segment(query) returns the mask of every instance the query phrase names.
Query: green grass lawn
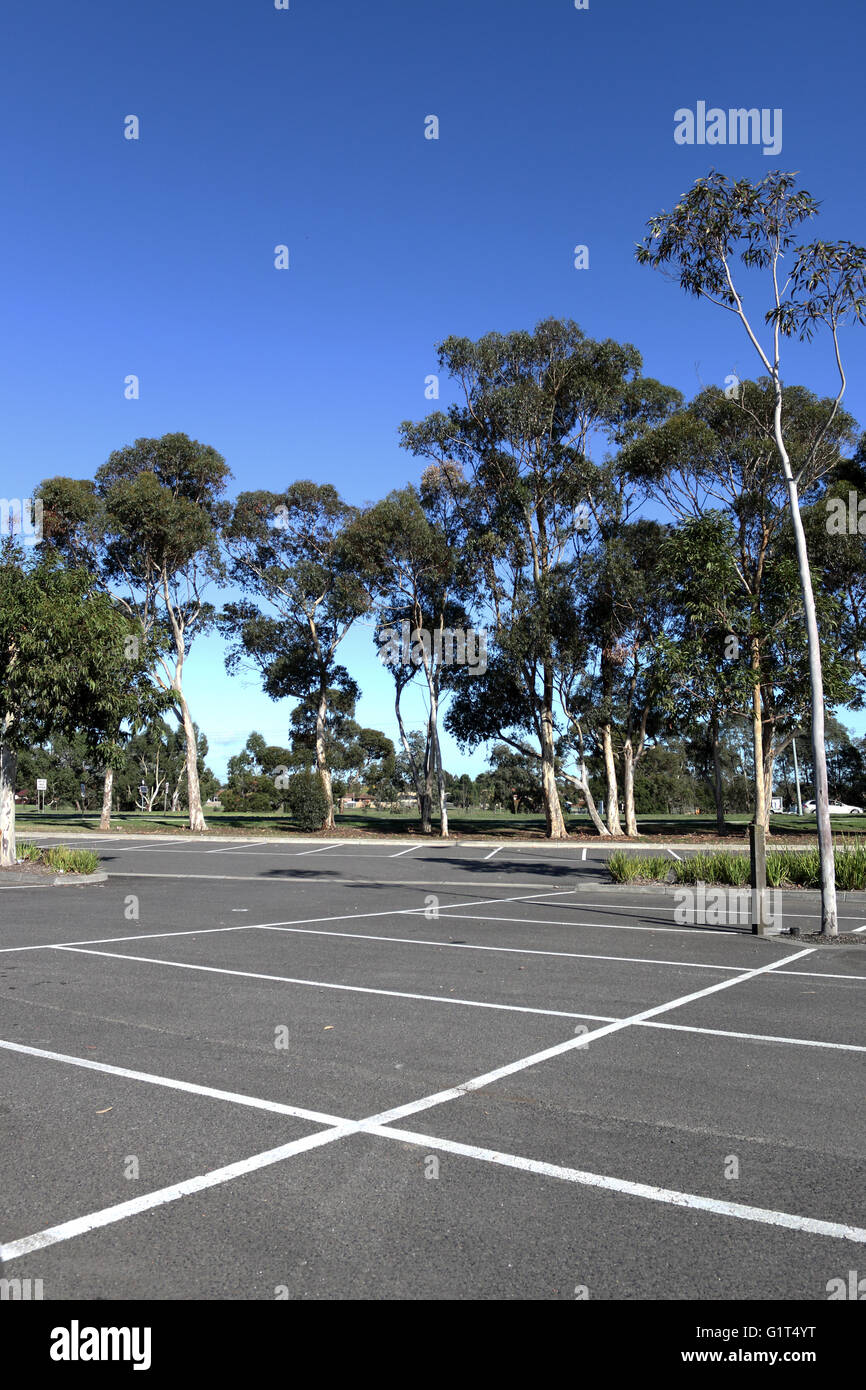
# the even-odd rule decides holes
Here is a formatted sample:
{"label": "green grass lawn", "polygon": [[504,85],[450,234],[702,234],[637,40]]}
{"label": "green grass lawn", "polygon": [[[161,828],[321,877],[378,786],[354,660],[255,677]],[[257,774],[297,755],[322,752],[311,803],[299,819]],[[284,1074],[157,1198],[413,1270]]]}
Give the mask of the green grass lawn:
{"label": "green grass lawn", "polygon": [[[544,815],[449,808],[450,831],[456,838],[481,835],[506,841],[517,838],[544,838]],[[212,834],[232,836],[249,834],[288,835],[299,833],[289,816],[276,813],[248,813],[207,810],[206,818]],[[403,812],[371,811],[337,815],[337,835],[418,836],[421,828],[418,816]],[[637,817],[641,836],[663,840],[717,840],[715,816],[703,815],[645,815]],[[35,807],[18,807],[16,817],[19,832],[91,832],[99,829],[99,810],[81,813],[66,809],[39,812]],[[188,832],[186,814],[125,812],[112,817],[112,829],[136,835],[151,832],[166,834]],[[778,841],[810,842],[815,836],[815,817],[780,815],[771,817],[771,836]],[[565,815],[569,832],[581,838],[598,839],[588,815]],[[725,838],[745,841],[750,815],[745,813],[727,816]],[[837,817],[833,822],[835,832],[856,836],[866,833],[866,817]]]}

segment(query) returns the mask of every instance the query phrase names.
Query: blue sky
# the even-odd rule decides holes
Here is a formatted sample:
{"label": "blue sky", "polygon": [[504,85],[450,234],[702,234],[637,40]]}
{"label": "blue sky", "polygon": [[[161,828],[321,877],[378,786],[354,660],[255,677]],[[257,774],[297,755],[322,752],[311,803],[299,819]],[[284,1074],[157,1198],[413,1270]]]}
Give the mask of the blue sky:
{"label": "blue sky", "polygon": [[[742,0],[704,9],[690,0],[591,0],[587,11],[561,0],[294,0],[286,12],[267,0],[152,0],[134,7],[98,0],[80,6],[50,0],[6,13],[0,68],[6,197],[0,237],[5,277],[5,367],[0,380],[0,494],[23,497],[46,475],[90,476],[112,450],[138,437],[181,430],[219,449],[234,473],[233,489],[280,487],[303,476],[333,483],[354,504],[370,501],[418,476],[418,464],[397,445],[397,425],[432,408],[423,391],[442,337],[528,327],[547,315],[574,318],[589,335],[633,342],[643,353],[645,371],[691,395],[702,385],[758,373],[752,351],[734,320],[633,261],[645,223],[713,165],[730,174],[759,177],[773,167],[795,170],[824,207],[815,234],[864,242],[862,55],[866,21],[850,3]],[[218,773],[252,728],[284,743],[289,709],[265,698],[255,677],[228,681],[218,636],[194,646],[185,682],[194,716],[211,741],[211,764]],[[674,111],[703,101],[715,106],[783,109],[783,149],[769,158],[756,146],[684,146],[674,143]],[[368,627],[348,638],[343,657],[365,690],[358,717],[393,734],[391,679],[376,663]],[[835,387],[830,345],[822,338],[808,349],[790,348],[786,376],[822,393]],[[866,332],[851,328],[842,339],[849,379],[847,407],[866,426]],[[462,757],[451,745],[445,759],[453,771],[480,770],[484,756]],[[273,268],[278,243],[290,247],[290,270]],[[589,246],[589,270],[573,268],[575,245]],[[124,140],[124,117],[140,119],[140,140]],[[123,398],[127,374],[140,377],[140,399]],[[441,121],[438,142],[423,137],[429,114]],[[407,710],[410,723],[424,719],[418,699]]]}

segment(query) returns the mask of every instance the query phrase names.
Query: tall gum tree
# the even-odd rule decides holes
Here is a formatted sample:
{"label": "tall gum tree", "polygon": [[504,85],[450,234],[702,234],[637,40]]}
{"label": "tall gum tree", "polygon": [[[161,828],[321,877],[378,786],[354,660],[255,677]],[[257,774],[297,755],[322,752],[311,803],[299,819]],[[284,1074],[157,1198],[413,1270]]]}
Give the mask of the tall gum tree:
{"label": "tall gum tree", "polygon": [[[683,196],[671,212],[663,212],[648,221],[649,234],[636,250],[638,262],[657,268],[670,267],[686,292],[706,299],[736,316],[772,383],[774,395],[773,438],[788,495],[807,633],[812,711],[812,743],[822,902],[822,935],[837,936],[838,919],[824,734],[824,694],[819,632],[806,538],[800,511],[800,470],[795,471],[787,445],[781,366],[781,339],[795,336],[807,342],[821,326],[829,332],[840,386],[825,425],[829,430],[847,386],[838,331],[849,320],[863,324],[866,307],[866,250],[848,241],[798,243],[798,228],[816,215],[819,207],[808,191],[797,191],[794,174],[774,170],[759,181],[733,180],[714,170]],[[763,273],[769,284],[762,325],[746,310],[742,274],[734,268],[738,260],[748,281],[753,271]],[[760,338],[763,327],[769,329],[769,342]]]}
{"label": "tall gum tree", "polygon": [[212,448],[179,433],[144,439],[113,453],[97,471],[93,483],[63,478],[48,479],[38,490],[49,516],[53,543],[84,565],[112,597],[122,611],[137,621],[141,641],[156,650],[155,679],[168,692],[184,733],[190,830],[206,831],[198,772],[198,744],[193,720],[183,687],[184,668],[194,638],[212,626],[216,612],[203,596],[210,583],[223,577],[217,536],[224,504],[219,501],[231,474],[223,458]]}
{"label": "tall gum tree", "polygon": [[299,480],[282,493],[259,491],[240,494],[223,531],[231,579],[266,604],[266,612],[248,600],[224,606],[218,624],[231,643],[226,665],[231,671],[244,662],[255,664],[262,674],[266,691],[274,700],[289,697],[313,701],[316,768],[325,790],[328,808],[325,830],[335,828],[333,796],[326,744],[326,723],[333,689],[341,689],[356,699],[360,690],[336,659],[337,650],[350,629],[372,607],[372,591],[362,537],[358,528],[360,510],[345,503],[332,485]]}
{"label": "tall gum tree", "polygon": [[[697,624],[711,637],[703,652],[709,660],[727,649],[726,666],[743,659],[750,671],[748,707],[736,709],[751,721],[756,821],[769,830],[774,761],[790,742],[808,682],[807,650],[803,641],[803,612],[785,479],[779,469],[774,433],[775,387],[770,379],[738,382],[733,392],[707,387],[684,409],[624,450],[619,465],[655,500],[663,503],[684,530],[680,553],[685,581],[680,597],[689,605],[693,656],[701,650]],[[834,403],[795,385],[781,389],[787,448],[799,478],[799,495],[807,504],[843,465],[842,450],[854,441],[854,420],[840,409],[827,427]],[[821,644],[825,688],[836,702],[847,694],[840,660],[832,645]],[[822,593],[819,585],[815,603],[834,628],[832,591]],[[716,642],[722,620],[730,621],[730,641]],[[703,690],[717,685],[714,673],[703,667]]]}
{"label": "tall gum tree", "polygon": [[[553,636],[547,625],[551,577],[571,554],[584,529],[586,497],[592,489],[591,443],[624,439],[667,412],[676,393],[640,376],[641,356],[633,346],[589,339],[574,322],[551,319],[539,323],[533,332],[491,333],[477,341],[451,336],[438,347],[439,365],[455,382],[459,401],[415,424],[403,422],[402,443],[411,453],[443,466],[456,463],[469,486],[461,502],[467,538],[478,558],[484,621],[493,634],[501,658],[490,663],[483,684],[492,698],[492,681],[500,673],[506,684],[496,705],[514,710],[519,728],[538,739],[547,834],[556,840],[567,836],[556,780],[557,706]],[[455,700],[464,701],[461,714],[448,713],[468,741],[480,742],[490,724],[471,682],[464,682]],[[514,679],[520,688],[524,710],[514,703]],[[473,710],[480,717],[474,732],[468,717]]]}
{"label": "tall gum tree", "polygon": [[[423,827],[430,772],[436,771],[441,838],[448,838],[448,813],[440,734],[440,704],[445,690],[463,662],[463,676],[470,677],[474,668],[466,663],[467,654],[479,666],[480,658],[465,601],[472,592],[472,581],[459,506],[454,502],[467,488],[453,469],[446,480],[435,466],[425,470],[420,493],[412,486],[392,493],[365,515],[364,528],[376,566],[379,655],[384,664],[404,668],[407,662],[422,673],[427,689],[429,755],[426,759],[423,780],[407,738],[399,705],[406,679],[396,678],[398,728],[416,784]],[[404,624],[408,624],[409,643],[403,643]],[[473,649],[467,653],[467,637]]]}

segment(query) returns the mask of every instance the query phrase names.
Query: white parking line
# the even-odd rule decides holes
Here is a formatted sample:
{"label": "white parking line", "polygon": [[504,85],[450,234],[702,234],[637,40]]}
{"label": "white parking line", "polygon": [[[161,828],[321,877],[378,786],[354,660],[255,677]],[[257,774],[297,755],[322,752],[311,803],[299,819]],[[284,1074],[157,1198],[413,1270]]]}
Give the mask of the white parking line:
{"label": "white parking line", "polygon": [[585,862],[587,857],[587,849],[585,846],[582,851],[581,858],[581,862]]}
{"label": "white parking line", "polygon": [[304,851],[291,857],[302,857],[305,855],[309,855],[321,853],[334,848],[339,848],[339,842],[334,842],[336,843],[326,845],[316,849]]}
{"label": "white parking line", "polygon": [[415,851],[423,847],[420,843],[409,847],[387,857],[391,858],[402,857]]}
{"label": "white parking line", "polygon": [[682,862],[681,856],[677,854],[671,849],[668,851],[677,862]]}
{"label": "white parking line", "polygon": [[383,1137],[395,1137],[405,1142],[524,1171],[644,1199],[812,1234],[861,1243],[866,1242],[866,1230],[841,1223],[829,1222],[773,1210],[745,1205],[587,1172],[413,1132],[380,1125],[365,1127],[365,1131]]}
{"label": "white parking line", "polygon": [[55,1052],[5,1040],[0,1040],[0,1049],[33,1057],[55,1061],[81,1068],[219,1100],[303,1119],[319,1124],[338,1125],[344,1122],[340,1117],[206,1086],[116,1066],[98,1061]]}
{"label": "white parking line", "polygon": [[496,855],[506,846],[500,845],[488,854],[483,857],[485,861],[492,859]]}
{"label": "white parking line", "polygon": [[740,973],[751,967],[649,958],[634,958],[623,956],[545,950],[536,948],[507,947],[459,942],[373,935],[362,933],[325,931],[293,926],[265,926],[260,929],[282,933],[334,937],[350,940],[367,941],[426,947],[489,952],[501,954],[513,954],[585,960],[591,960],[710,969],[722,972]]}
{"label": "white parking line", "polygon": [[535,1015],[604,1021],[611,1021],[611,1017],[580,1013],[457,998],[450,996],[439,996],[282,976],[158,958],[147,958],[124,953],[112,953],[86,948],[63,945],[50,948],[58,951],[134,962],[261,981],[279,983],[338,991],[405,999]]}
{"label": "white parking line", "polygon": [[392,1122],[487,1086],[500,1079],[591,1042],[596,1039],[763,974],[814,952],[812,948],[643,1012],[471,1079],[463,1084],[357,1122],[348,1122],[192,1179],[36,1233],[0,1248],[0,1258],[6,1261],[121,1220],[183,1196],[215,1186],[360,1131],[458,1153],[465,1156],[645,1199],[804,1232],[862,1243],[866,1242],[866,1230],[835,1222],[828,1222],[763,1208],[757,1208],[567,1168],[390,1127]]}

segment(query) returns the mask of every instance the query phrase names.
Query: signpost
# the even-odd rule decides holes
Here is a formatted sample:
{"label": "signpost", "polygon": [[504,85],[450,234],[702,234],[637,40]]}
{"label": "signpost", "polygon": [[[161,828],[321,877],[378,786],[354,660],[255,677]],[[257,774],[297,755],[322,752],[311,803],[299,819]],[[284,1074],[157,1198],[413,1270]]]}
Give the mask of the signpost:
{"label": "signpost", "polygon": [[138,788],[141,801],[141,810],[147,810],[147,800],[149,789],[146,783],[139,784],[139,788]]}
{"label": "signpost", "polygon": [[47,789],[47,779],[43,778],[38,778],[36,782],[37,798],[38,809],[44,812],[44,796]]}

